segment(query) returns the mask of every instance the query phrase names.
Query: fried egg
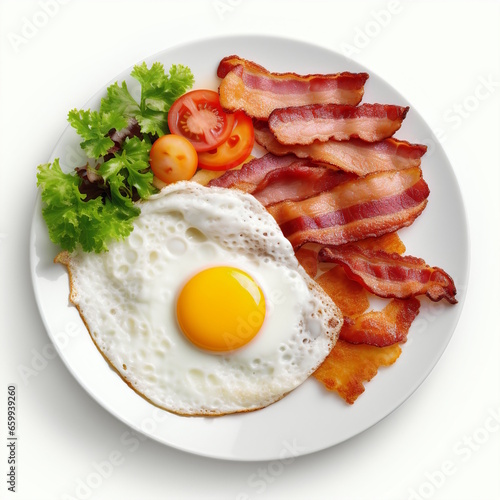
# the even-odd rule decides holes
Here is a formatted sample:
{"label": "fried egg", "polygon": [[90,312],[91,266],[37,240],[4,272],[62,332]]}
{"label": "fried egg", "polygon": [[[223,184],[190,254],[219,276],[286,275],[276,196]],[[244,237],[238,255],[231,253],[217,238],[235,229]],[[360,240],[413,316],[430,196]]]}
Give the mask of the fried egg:
{"label": "fried egg", "polygon": [[297,262],[292,247],[272,217],[252,195],[222,188],[205,187],[192,182],[179,182],[169,186],[140,205],[141,213],[134,223],[133,232],[126,240],[112,243],[106,253],[63,252],[56,260],[67,266],[70,277],[70,300],[78,309],[96,346],[124,380],[138,393],[157,406],[181,415],[218,415],[256,410],[277,401],[304,382],[326,357],[336,342],[342,321],[339,309]]}

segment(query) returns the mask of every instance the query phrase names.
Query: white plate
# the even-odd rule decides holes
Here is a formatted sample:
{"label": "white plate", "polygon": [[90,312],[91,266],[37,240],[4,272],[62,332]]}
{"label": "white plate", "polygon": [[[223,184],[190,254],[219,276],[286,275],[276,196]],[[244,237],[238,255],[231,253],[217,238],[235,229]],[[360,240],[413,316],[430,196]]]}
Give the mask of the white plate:
{"label": "white plate", "polygon": [[[408,398],[428,375],[444,351],[456,326],[464,301],[469,269],[469,248],[467,224],[462,198],[451,166],[432,131],[412,107],[397,137],[414,142],[432,145],[422,161],[423,174],[431,190],[428,207],[412,226],[399,232],[407,248],[407,253],[424,258],[429,264],[444,268],[454,279],[458,289],[458,305],[436,304],[423,299],[420,313],[413,325],[399,360],[392,366],[379,372],[353,406],[348,405],[334,393],[326,392],[321,384],[311,379],[282,400],[258,412],[213,418],[181,417],[156,408],[132,391],[110,367],[95,347],[76,310],[68,301],[68,277],[63,266],[52,264],[58,249],[51,243],[42,217],[39,198],[34,214],[31,239],[31,266],[34,289],[40,311],[47,330],[65,364],[78,381],[103,407],[131,427],[164,444],[200,455],[235,460],[274,460],[294,453],[302,455],[330,447],[354,436],[380,421]],[[365,88],[364,101],[410,105],[400,94],[370,70],[334,52],[298,41],[267,37],[240,36],[205,40],[169,49],[146,60],[148,65],[159,60],[167,68],[174,63],[189,65],[196,78],[195,88],[217,88],[216,68],[222,57],[234,54],[253,60],[275,72],[293,71],[299,73],[368,72],[370,76]],[[83,158],[76,133],[68,126],[55,148],[49,161],[59,156],[63,168],[68,170],[82,163]],[[107,85],[84,106],[97,108]],[[129,68],[115,79],[134,85]]]}

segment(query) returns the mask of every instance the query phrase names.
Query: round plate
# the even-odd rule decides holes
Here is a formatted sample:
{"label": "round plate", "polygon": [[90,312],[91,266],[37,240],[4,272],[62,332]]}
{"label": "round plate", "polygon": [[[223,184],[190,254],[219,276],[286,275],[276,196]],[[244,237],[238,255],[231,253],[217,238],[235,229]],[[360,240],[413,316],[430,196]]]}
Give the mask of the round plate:
{"label": "round plate", "polygon": [[[40,198],[35,208],[31,239],[31,269],[35,294],[46,329],[69,370],[86,390],[107,410],[134,429],[164,444],[200,455],[233,460],[273,460],[293,455],[302,455],[330,447],[354,436],[380,421],[408,398],[428,375],[444,351],[456,326],[464,300],[469,268],[469,247],[467,225],[462,198],[451,166],[431,129],[412,107],[396,137],[431,146],[422,161],[423,174],[431,190],[428,206],[412,226],[399,232],[409,254],[424,258],[427,263],[444,268],[454,279],[458,289],[458,306],[421,300],[422,306],[398,361],[390,367],[380,370],[353,406],[348,405],[335,393],[328,392],[313,377],[282,400],[260,411],[214,418],[181,417],[154,407],[127,386],[96,349],[76,309],[68,301],[69,290],[68,277],[64,267],[52,262],[59,249],[51,243],[41,212]],[[221,58],[234,54],[254,61],[275,72],[332,73],[344,71],[369,73],[363,101],[410,105],[403,96],[370,70],[330,50],[292,40],[257,36],[242,36],[204,40],[166,50],[147,59],[148,65],[159,60],[168,69],[172,63],[180,63],[190,67],[196,77],[195,88],[218,88],[216,69]],[[85,162],[76,133],[68,126],[49,159],[60,158],[62,168],[68,171]],[[131,68],[116,77],[119,82],[126,80],[130,89],[136,85],[130,75]],[[96,109],[107,85],[84,106]]]}

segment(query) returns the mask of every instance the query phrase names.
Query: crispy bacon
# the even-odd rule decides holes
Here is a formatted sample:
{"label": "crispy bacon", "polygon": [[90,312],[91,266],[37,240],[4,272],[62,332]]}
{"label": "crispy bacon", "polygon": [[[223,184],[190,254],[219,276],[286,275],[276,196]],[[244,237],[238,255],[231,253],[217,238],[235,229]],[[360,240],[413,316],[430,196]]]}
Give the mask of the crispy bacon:
{"label": "crispy bacon", "polygon": [[362,248],[376,250],[382,250],[386,252],[391,253],[395,252],[401,255],[406,251],[406,247],[403,242],[400,238],[397,232],[392,233],[387,233],[381,236],[373,238],[369,238],[356,242],[356,246],[357,245]]}
{"label": "crispy bacon", "polygon": [[[237,170],[228,170],[221,176],[210,181],[208,185],[213,186],[238,189],[242,191],[252,193],[269,172],[286,167],[300,160],[298,160],[294,155],[278,156],[267,154],[260,158],[255,158],[243,165],[241,169]],[[310,162],[302,160],[302,164],[309,164]]]}
{"label": "crispy bacon", "polygon": [[278,223],[283,233],[296,249],[306,242],[312,242],[327,245],[338,245],[384,234],[411,224],[426,206],[429,189],[421,174],[421,170],[416,167],[399,171],[379,172],[342,183],[330,190],[298,202],[285,201],[269,206],[268,210]]}
{"label": "crispy bacon", "polygon": [[325,142],[331,138],[337,141],[345,141],[356,137],[368,142],[375,142],[391,137],[400,127],[409,109],[410,108],[392,105],[372,104],[363,104],[359,106],[336,104],[315,104],[274,110],[269,117],[268,121],[270,130],[281,144],[293,145],[297,144],[304,145],[311,144],[315,141]]}
{"label": "crispy bacon", "polygon": [[285,200],[292,201],[299,201],[329,190],[340,184],[353,178],[353,175],[342,171],[337,171],[327,168],[317,166],[297,165],[295,163],[287,167],[269,172],[266,176],[259,184],[252,194],[256,198],[266,207]]}
{"label": "crispy bacon", "polygon": [[316,281],[331,298],[341,310],[344,316],[356,317],[368,309],[369,305],[368,294],[362,285],[355,281],[348,278],[341,266],[335,266],[319,276]]}
{"label": "crispy bacon", "polygon": [[380,311],[371,311],[360,315],[354,318],[350,317],[344,317],[344,323],[340,334],[340,338],[351,343],[358,344],[367,344],[382,347],[394,344],[400,342],[406,342],[409,329],[413,321],[418,314],[420,306],[419,300],[415,298],[411,298],[406,300],[396,299],[392,299],[386,307]]}
{"label": "crispy bacon", "polygon": [[310,277],[314,279],[317,273],[318,268],[317,251],[304,246],[295,251],[295,255],[299,263],[305,270]]}
{"label": "crispy bacon", "polygon": [[326,163],[336,166],[345,171],[354,173],[361,176],[374,172],[393,170],[398,170],[420,166],[422,157],[427,149],[425,145],[411,144],[405,141],[390,138],[374,143],[368,143],[360,139],[352,139],[348,141],[341,141],[329,140],[323,143],[318,142],[308,145],[284,145],[279,143],[270,130],[267,122],[255,120],[254,124],[255,140],[268,151],[279,156],[287,155],[291,153],[300,158],[307,158],[317,162]]}
{"label": "crispy bacon", "polygon": [[443,298],[453,304],[458,302],[455,297],[456,289],[453,280],[446,272],[437,267],[431,267],[422,259],[411,256],[403,256],[396,253],[389,253],[378,250],[364,249],[356,245],[347,245],[340,247],[326,247],[320,250],[318,257],[321,262],[334,262],[341,265],[350,278],[357,281],[378,296],[404,299],[425,294],[433,301],[438,301]]}
{"label": "crispy bacon", "polygon": [[239,171],[228,171],[222,176],[209,182],[209,186],[215,186],[238,189],[253,194],[265,207],[284,200],[297,201],[319,194],[353,178],[354,175],[315,164],[307,160],[299,160],[292,155],[281,157],[276,157],[270,153],[260,158],[255,159],[246,164]]}
{"label": "crispy bacon", "polygon": [[388,366],[394,363],[401,353],[401,348],[398,343],[385,347],[381,347],[359,344],[352,344],[339,339],[330,353],[313,375],[319,381],[330,391],[335,391],[349,404],[353,404],[358,397],[365,390],[363,382],[371,380],[377,373],[380,366]]}
{"label": "crispy bacon", "polygon": [[234,56],[230,56],[221,60],[216,74],[222,79],[219,89],[220,102],[223,108],[232,112],[239,110],[243,110],[250,116],[261,119],[267,119],[271,112],[277,108],[310,104],[333,103],[357,105],[361,100],[368,74],[364,73],[355,74],[346,72],[331,74],[322,74],[300,75],[293,73],[273,73],[253,62]]}

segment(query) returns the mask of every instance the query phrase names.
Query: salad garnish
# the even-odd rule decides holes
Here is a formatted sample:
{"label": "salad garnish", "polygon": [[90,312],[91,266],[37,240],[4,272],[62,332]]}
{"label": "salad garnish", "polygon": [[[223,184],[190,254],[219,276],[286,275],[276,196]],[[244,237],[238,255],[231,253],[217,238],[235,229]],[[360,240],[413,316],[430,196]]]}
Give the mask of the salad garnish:
{"label": "salad garnish", "polygon": [[81,147],[89,159],[88,163],[69,173],[62,172],[58,158],[52,163],[39,165],[37,171],[37,185],[41,190],[42,214],[48,227],[50,239],[64,250],[73,251],[79,244],[84,251],[102,252],[108,249],[107,242],[126,238],[132,230],[134,220],[141,211],[134,201],[147,198],[156,191],[149,162],[151,146],[156,139],[168,133],[167,114],[173,102],[191,88],[194,82],[194,76],[189,68],[180,64],[172,65],[167,74],[162,63],[154,62],[149,69],[145,62],[134,67],[130,75],[140,83],[141,89],[139,102],[135,100],[129,91],[125,82],[112,84],[108,87],[106,96],[101,101],[99,110],[71,110],[68,115],[68,121],[81,137]]}

